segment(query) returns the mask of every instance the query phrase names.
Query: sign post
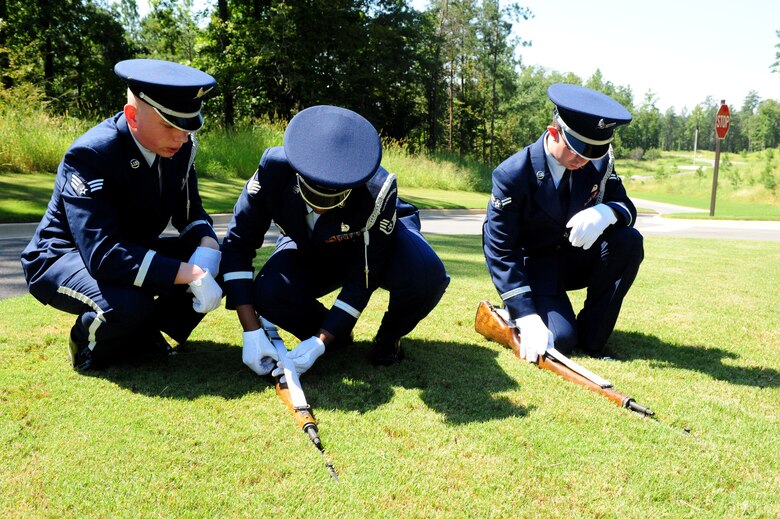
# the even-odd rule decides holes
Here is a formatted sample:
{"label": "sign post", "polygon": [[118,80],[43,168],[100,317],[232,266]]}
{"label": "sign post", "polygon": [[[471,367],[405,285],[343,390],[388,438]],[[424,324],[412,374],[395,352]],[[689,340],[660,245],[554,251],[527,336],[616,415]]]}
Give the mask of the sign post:
{"label": "sign post", "polygon": [[709,216],[714,216],[714,211],[715,205],[720,154],[721,140],[725,138],[730,127],[730,111],[724,100],[721,100],[721,105],[716,113],[715,128],[717,136],[716,143],[716,150],[713,175],[713,180]]}

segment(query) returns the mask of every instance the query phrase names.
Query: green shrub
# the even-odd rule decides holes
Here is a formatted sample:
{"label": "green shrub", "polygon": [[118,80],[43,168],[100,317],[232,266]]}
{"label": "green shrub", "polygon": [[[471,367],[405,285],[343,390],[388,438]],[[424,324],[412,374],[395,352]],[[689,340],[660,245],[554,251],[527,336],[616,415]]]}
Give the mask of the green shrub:
{"label": "green shrub", "polygon": [[766,159],[764,166],[760,175],[759,180],[764,187],[766,189],[774,194],[777,187],[777,182],[774,176],[773,151],[772,149],[768,149],[766,153]]}
{"label": "green shrub", "polygon": [[633,149],[628,153],[628,157],[632,160],[639,161],[643,159],[644,155],[644,149],[640,147],[637,147]]}
{"label": "green shrub", "polygon": [[669,177],[669,173],[667,169],[663,166],[660,166],[655,169],[654,176],[656,180],[664,180],[668,178]]}

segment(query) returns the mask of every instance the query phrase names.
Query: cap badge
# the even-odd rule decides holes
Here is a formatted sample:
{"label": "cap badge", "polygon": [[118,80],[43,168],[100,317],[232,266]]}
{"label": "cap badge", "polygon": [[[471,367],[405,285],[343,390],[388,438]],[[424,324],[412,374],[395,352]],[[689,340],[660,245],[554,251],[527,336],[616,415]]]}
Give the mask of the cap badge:
{"label": "cap badge", "polygon": [[543,180],[545,176],[545,175],[544,171],[540,171],[542,170],[536,172],[536,178],[539,180]]}
{"label": "cap badge", "polygon": [[140,163],[138,159],[133,158],[130,162],[130,165],[132,169],[137,169],[140,167]]}
{"label": "cap badge", "polygon": [[204,96],[210,91],[215,87],[211,87],[207,89],[204,91],[203,87],[200,87],[194,99],[196,99],[200,98]]}
{"label": "cap badge", "polygon": [[612,127],[616,125],[616,122],[609,123],[605,123],[604,118],[600,119],[597,125],[597,128],[601,130],[607,129]]}
{"label": "cap badge", "polygon": [[341,228],[341,232],[348,232],[350,228],[349,224],[341,223],[340,230]]}

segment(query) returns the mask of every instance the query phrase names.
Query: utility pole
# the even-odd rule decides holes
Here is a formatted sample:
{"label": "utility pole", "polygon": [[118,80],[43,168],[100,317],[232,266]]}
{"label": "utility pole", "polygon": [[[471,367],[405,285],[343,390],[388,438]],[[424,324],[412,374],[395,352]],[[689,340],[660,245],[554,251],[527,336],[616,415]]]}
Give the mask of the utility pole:
{"label": "utility pole", "polygon": [[696,115],[695,140],[694,139],[693,157],[693,165],[695,168],[696,160],[697,147],[699,130],[698,112]]}

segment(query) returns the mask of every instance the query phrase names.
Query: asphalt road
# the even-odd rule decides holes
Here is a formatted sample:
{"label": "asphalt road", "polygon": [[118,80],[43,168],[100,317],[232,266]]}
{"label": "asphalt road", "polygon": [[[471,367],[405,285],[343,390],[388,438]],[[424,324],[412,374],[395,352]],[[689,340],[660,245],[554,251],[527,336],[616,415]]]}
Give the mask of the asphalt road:
{"label": "asphalt road", "polygon": [[[679,219],[664,218],[662,214],[672,212],[693,212],[698,210],[665,204],[660,204],[643,200],[633,199],[637,206],[657,211],[657,214],[640,214],[636,226],[645,236],[659,236],[767,241],[780,242],[780,222]],[[36,228],[37,224],[1,224],[0,229],[0,298],[16,297],[27,293],[27,289],[19,261],[20,255]],[[425,234],[480,235],[484,211],[458,210],[421,210],[422,230]],[[231,215],[214,215],[215,230],[220,237],[224,236]],[[273,229],[266,237],[266,244],[273,244],[278,234]]]}

